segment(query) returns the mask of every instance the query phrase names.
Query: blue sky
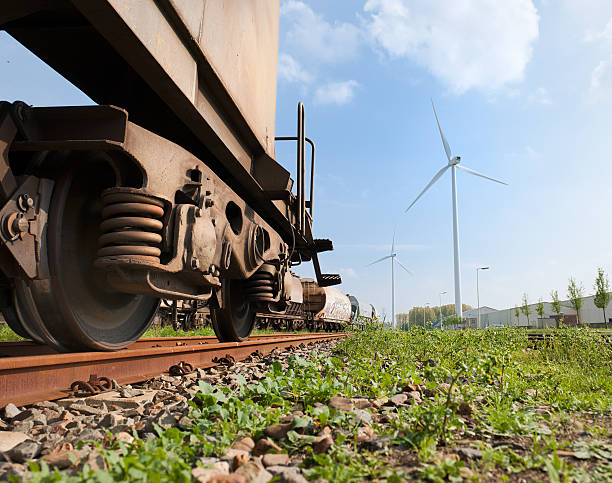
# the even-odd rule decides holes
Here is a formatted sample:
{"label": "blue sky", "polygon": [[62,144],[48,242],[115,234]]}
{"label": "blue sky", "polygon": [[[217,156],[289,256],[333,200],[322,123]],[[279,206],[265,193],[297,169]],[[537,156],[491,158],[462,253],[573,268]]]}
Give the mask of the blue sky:
{"label": "blue sky", "polygon": [[[475,266],[490,265],[491,270],[481,275],[481,304],[501,308],[519,304],[524,291],[532,302],[556,289],[565,296],[568,276],[575,276],[590,294],[597,266],[612,271],[612,225],[609,214],[612,138],[609,125],[612,111],[612,4],[606,0],[505,0],[459,0],[435,3],[425,0],[371,0],[337,2],[315,1],[282,1],[276,135],[294,135],[298,99],[306,103],[306,134],[318,143],[314,229],[318,237],[332,237],[337,250],[321,255],[324,271],[343,273],[343,289],[375,304],[381,312],[390,313],[390,264],[385,262],[366,268],[366,264],[387,254],[396,222],[399,259],[415,273],[397,273],[396,312],[429,302],[437,305],[439,292],[447,291],[442,303],[453,303],[452,224],[449,172],[406,214],[402,212],[446,161],[429,100],[434,99],[449,143],[464,165],[510,183],[507,187],[458,172],[459,215],[464,303],[476,305]],[[0,34],[0,98],[40,105],[84,104],[89,99],[4,34]],[[294,169],[294,146],[278,146],[277,157],[287,168]],[[298,271],[309,276],[309,266]]]}

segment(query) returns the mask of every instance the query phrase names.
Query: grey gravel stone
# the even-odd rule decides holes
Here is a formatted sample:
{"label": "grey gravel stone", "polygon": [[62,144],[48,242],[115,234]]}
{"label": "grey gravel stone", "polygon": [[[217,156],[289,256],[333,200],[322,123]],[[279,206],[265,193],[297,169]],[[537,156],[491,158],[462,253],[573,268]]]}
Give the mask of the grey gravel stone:
{"label": "grey gravel stone", "polygon": [[47,423],[50,423],[58,421],[61,419],[61,412],[53,409],[45,409],[44,408],[43,413],[47,420]]}
{"label": "grey gravel stone", "polygon": [[242,476],[250,483],[266,483],[272,478],[272,474],[270,473],[264,468],[262,463],[256,458],[244,464],[238,468],[235,472],[238,475]]}
{"label": "grey gravel stone", "polygon": [[160,428],[165,429],[169,429],[177,424],[177,419],[166,410],[162,410],[156,415],[149,419],[149,423],[153,429],[153,423],[157,424]]}
{"label": "grey gravel stone", "polygon": [[33,418],[38,416],[42,414],[42,411],[38,409],[34,408],[29,408],[22,411],[14,417],[12,418],[12,422],[15,423],[21,421],[21,422],[26,421],[32,420]]}
{"label": "grey gravel stone", "polygon": [[278,466],[287,465],[289,462],[289,458],[288,454],[284,453],[280,453],[276,454],[271,453],[269,454],[265,454],[262,459],[263,464],[267,467],[270,466]]}
{"label": "grey gravel stone", "polygon": [[408,400],[408,396],[405,394],[401,393],[395,395],[390,398],[390,402],[397,406],[403,404]]}
{"label": "grey gravel stone", "polygon": [[307,483],[308,480],[301,474],[300,469],[294,466],[271,466],[266,468],[272,475],[279,478],[277,481],[280,483]]}
{"label": "grey gravel stone", "polygon": [[17,445],[29,438],[25,433],[13,431],[0,431],[0,453],[9,451]]}
{"label": "grey gravel stone", "polygon": [[59,411],[61,410],[61,407],[56,403],[52,401],[43,401],[33,405],[33,407],[41,409],[45,409]]}
{"label": "grey gravel stone", "polygon": [[145,391],[141,389],[136,389],[129,386],[125,386],[127,387],[121,389],[119,392],[121,396],[121,397],[128,398],[132,398],[138,396],[144,395]]}
{"label": "grey gravel stone", "polygon": [[32,421],[25,421],[14,425],[13,428],[14,431],[25,433],[29,433],[32,429],[34,426],[34,422]]}
{"label": "grey gravel stone", "polygon": [[96,429],[89,428],[85,428],[79,432],[77,436],[76,441],[97,441],[103,439],[105,435],[103,431]]}
{"label": "grey gravel stone", "polygon": [[7,452],[6,454],[12,462],[23,463],[35,458],[39,453],[41,449],[41,445],[33,441],[28,439],[20,443]]}
{"label": "grey gravel stone", "polygon": [[0,481],[7,481],[9,478],[9,476],[13,476],[19,481],[24,479],[26,468],[24,465],[16,463],[1,463],[0,470]]}
{"label": "grey gravel stone", "polygon": [[274,439],[281,439],[285,437],[291,428],[291,423],[278,423],[265,428],[264,433],[268,436]]}
{"label": "grey gravel stone", "polygon": [[335,396],[329,399],[329,406],[338,409],[349,411],[353,409],[354,405],[352,400],[348,398],[337,396]]}
{"label": "grey gravel stone", "polygon": [[84,404],[72,404],[69,408],[71,412],[77,412],[86,415],[105,415],[107,412],[106,408],[100,409],[102,408],[95,408],[91,406]]}
{"label": "grey gravel stone", "polygon": [[22,412],[14,405],[15,404],[10,403],[5,406],[4,410],[4,414],[6,419],[12,419]]}
{"label": "grey gravel stone", "polygon": [[386,437],[381,437],[383,438],[371,439],[367,440],[361,443],[361,448],[368,451],[373,452],[382,450],[386,448],[390,443],[390,438]]}
{"label": "grey gravel stone", "polygon": [[463,456],[468,459],[472,459],[481,458],[482,456],[482,451],[474,448],[468,447],[460,447],[462,448],[458,448],[457,452],[462,456]]}
{"label": "grey gravel stone", "polygon": [[118,425],[124,421],[124,419],[122,416],[112,413],[108,413],[99,421],[98,426],[104,428],[112,428]]}
{"label": "grey gravel stone", "polygon": [[47,423],[47,417],[42,413],[32,417],[32,421],[35,426],[45,426]]}
{"label": "grey gravel stone", "polygon": [[358,422],[368,425],[372,423],[372,417],[371,415],[368,411],[364,410],[360,410],[358,409],[353,411],[355,421]]}

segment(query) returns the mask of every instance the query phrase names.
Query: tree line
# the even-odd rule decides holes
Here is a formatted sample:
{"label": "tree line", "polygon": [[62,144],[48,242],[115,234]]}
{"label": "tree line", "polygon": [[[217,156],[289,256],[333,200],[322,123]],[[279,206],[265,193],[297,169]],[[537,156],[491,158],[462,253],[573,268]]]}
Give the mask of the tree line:
{"label": "tree line", "polygon": [[[400,313],[396,315],[397,326],[401,328],[405,326],[423,326],[429,322],[431,323],[439,319],[440,317],[445,318],[456,314],[454,303],[446,305],[438,306],[416,306],[410,309],[408,313]],[[472,309],[471,305],[463,304],[462,303],[463,311]]]}
{"label": "tree line", "polygon": [[[610,291],[608,276],[602,268],[598,268],[594,284],[595,295],[594,296],[594,305],[598,308],[602,310],[603,320],[606,330],[608,327],[608,323],[606,315],[606,309],[612,298]],[[576,311],[577,317],[577,324],[582,325],[581,315],[580,310],[584,303],[584,287],[582,283],[576,281],[574,277],[570,277],[568,282],[567,295],[570,305]],[[562,311],[562,306],[557,289],[550,292],[551,300],[551,306],[555,319],[557,327],[559,327]],[[529,326],[529,317],[532,313],[527,294],[525,292],[522,298],[521,305],[514,308],[516,318],[518,319],[521,313],[525,315]],[[542,319],[545,314],[544,304],[541,298],[537,302],[535,309],[536,314]]]}

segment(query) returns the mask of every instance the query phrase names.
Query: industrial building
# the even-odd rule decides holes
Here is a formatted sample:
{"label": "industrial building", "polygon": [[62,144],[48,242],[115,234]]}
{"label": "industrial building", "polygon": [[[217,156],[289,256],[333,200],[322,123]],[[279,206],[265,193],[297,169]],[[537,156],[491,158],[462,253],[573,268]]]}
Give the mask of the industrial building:
{"label": "industrial building", "polygon": [[[556,327],[562,319],[564,325],[574,326],[578,324],[577,312],[571,305],[569,300],[562,300],[561,305],[561,314],[554,313],[551,302],[543,302],[544,308],[544,316],[540,317],[536,310],[537,303],[528,305],[530,315],[526,315],[519,309],[519,316],[517,317],[515,307],[501,310],[495,310],[488,307],[481,307],[480,316],[480,324],[481,328],[491,327],[508,326],[530,328],[539,328]],[[604,327],[603,311],[594,305],[594,295],[582,297],[583,305],[580,310],[580,317],[581,323],[594,328]],[[476,327],[477,308],[464,313],[467,327]],[[609,327],[612,327],[612,301],[606,308],[606,317]]]}

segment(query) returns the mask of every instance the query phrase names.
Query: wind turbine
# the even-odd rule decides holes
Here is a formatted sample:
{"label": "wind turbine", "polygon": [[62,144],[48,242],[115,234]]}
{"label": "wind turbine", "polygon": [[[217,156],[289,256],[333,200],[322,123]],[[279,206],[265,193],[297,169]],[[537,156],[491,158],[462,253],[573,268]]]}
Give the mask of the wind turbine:
{"label": "wind turbine", "polygon": [[394,278],[394,264],[396,263],[407,272],[411,275],[414,274],[408,269],[397,259],[397,255],[395,252],[395,231],[394,231],[391,250],[390,254],[374,261],[365,266],[370,266],[383,261],[390,258],[391,260],[391,284],[392,306],[392,328],[395,328],[395,301]]}
{"label": "wind turbine", "polygon": [[460,165],[461,157],[457,156],[452,156],[450,147],[442,130],[433,100],[431,100],[432,105],[448,162],[449,163],[439,170],[429,183],[405,211],[406,213],[436,181],[450,168],[452,176],[452,197],[453,219],[454,264],[455,302],[456,313],[459,318],[462,318],[461,284],[460,275],[460,265],[458,231],[457,189],[456,186],[456,168],[473,175],[481,177],[500,184],[507,185],[507,183],[501,181],[487,176]]}

